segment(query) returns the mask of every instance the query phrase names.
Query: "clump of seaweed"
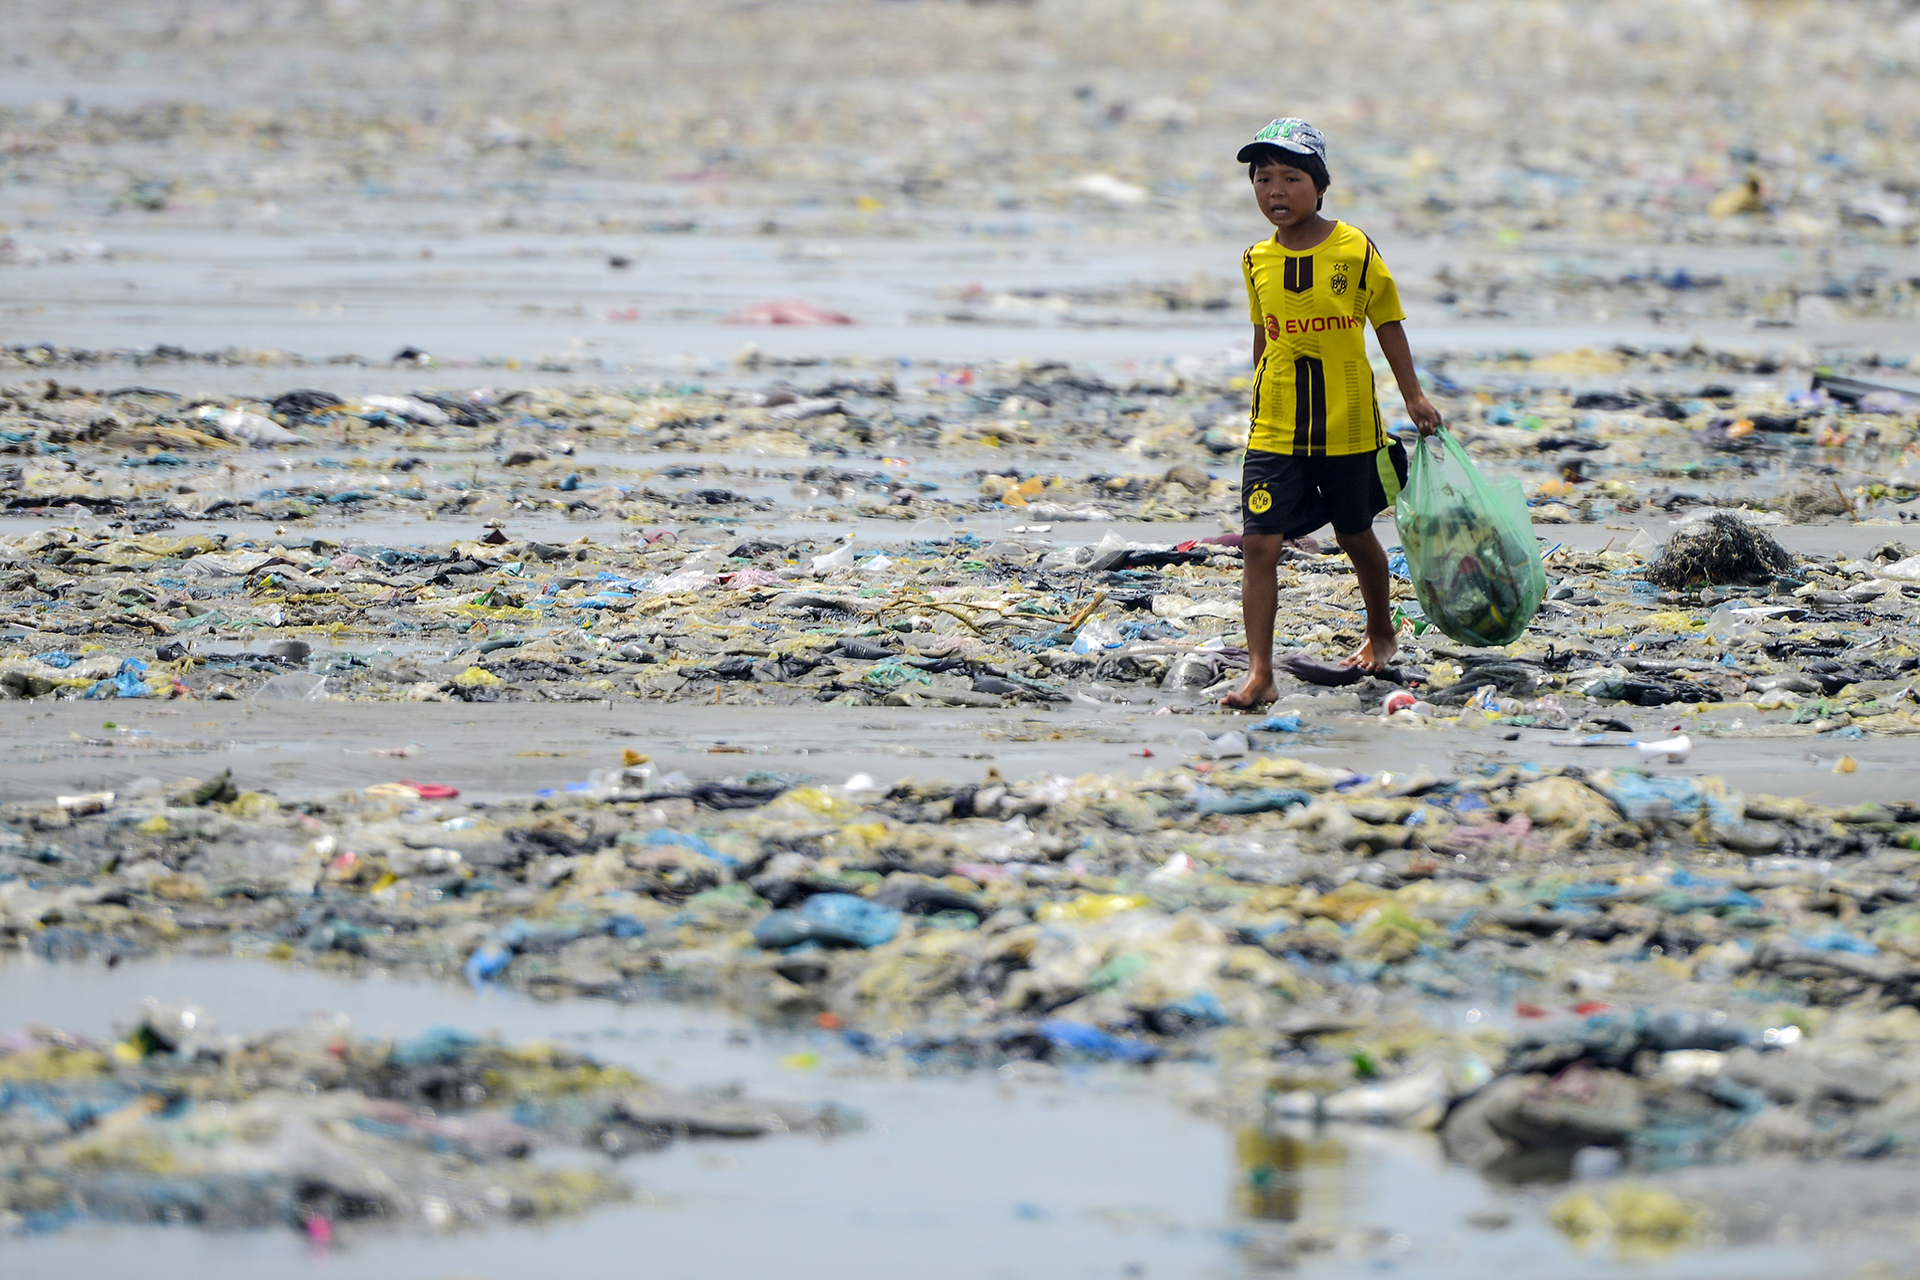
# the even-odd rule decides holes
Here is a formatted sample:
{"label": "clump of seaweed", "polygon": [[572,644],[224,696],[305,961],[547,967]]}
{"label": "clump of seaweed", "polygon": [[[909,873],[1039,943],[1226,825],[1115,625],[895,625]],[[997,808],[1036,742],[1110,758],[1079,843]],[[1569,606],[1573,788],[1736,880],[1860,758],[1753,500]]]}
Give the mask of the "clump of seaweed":
{"label": "clump of seaweed", "polygon": [[1762,585],[1791,570],[1794,558],[1777,541],[1734,514],[1718,511],[1694,529],[1677,532],[1645,572],[1651,583],[1671,591],[1701,586],[1728,584]]}

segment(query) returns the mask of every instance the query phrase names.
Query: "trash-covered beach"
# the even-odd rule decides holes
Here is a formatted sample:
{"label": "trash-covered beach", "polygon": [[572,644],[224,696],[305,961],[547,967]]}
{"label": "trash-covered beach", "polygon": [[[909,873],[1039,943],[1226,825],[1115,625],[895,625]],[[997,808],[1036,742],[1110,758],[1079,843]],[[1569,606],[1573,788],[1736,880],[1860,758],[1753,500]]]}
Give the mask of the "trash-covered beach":
{"label": "trash-covered beach", "polygon": [[[1303,104],[1335,139],[1336,212],[1370,229],[1401,280],[1423,384],[1472,462],[1523,499],[1547,585],[1518,639],[1489,648],[1436,626],[1502,610],[1418,569],[1458,528],[1381,521],[1401,650],[1377,676],[1339,665],[1363,639],[1356,578],[1328,532],[1288,545],[1279,570],[1278,700],[1249,714],[1218,706],[1245,674],[1238,489],[1251,373],[1236,255],[1260,231],[1229,143],[1273,114],[1231,4],[1106,18],[1035,4],[807,4],[779,14],[510,5],[525,38],[414,8],[187,6],[171,27],[106,5],[28,19],[0,122],[0,748],[0,1231],[36,1272],[254,1273],[349,1261],[358,1273],[503,1275],[563,1256],[590,1275],[651,1246],[669,1267],[940,1274],[1905,1275],[1920,1177],[1920,527],[1920,382],[1906,16],[1764,5],[1609,6],[1597,17],[1403,14],[1382,58],[1475,40],[1476,75]],[[1819,112],[1785,110],[1786,51],[1856,77],[1812,76]],[[1682,81],[1746,114],[1660,116]],[[1578,89],[1542,117],[1502,115],[1558,75]],[[1579,103],[1649,127],[1588,135]],[[717,71],[724,58],[760,69],[757,96]],[[1383,375],[1383,417],[1413,432]]]}

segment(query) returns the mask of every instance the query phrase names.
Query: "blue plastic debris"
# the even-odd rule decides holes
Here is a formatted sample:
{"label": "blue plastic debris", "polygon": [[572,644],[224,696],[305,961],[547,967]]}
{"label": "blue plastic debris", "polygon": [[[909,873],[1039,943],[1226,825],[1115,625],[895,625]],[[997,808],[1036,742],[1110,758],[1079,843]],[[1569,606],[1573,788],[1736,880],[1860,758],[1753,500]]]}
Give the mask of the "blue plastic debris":
{"label": "blue plastic debris", "polygon": [[1196,1022],[1205,1022],[1217,1025],[1228,1025],[1231,1020],[1220,1000],[1212,991],[1197,991],[1183,1000],[1166,1005],[1166,1010]]}
{"label": "blue plastic debris", "polygon": [[813,895],[799,911],[776,911],[760,922],[753,932],[754,941],[765,950],[784,950],[811,942],[827,946],[867,948],[883,945],[897,936],[903,915],[896,909],[849,894],[829,893]]}
{"label": "blue plastic debris", "polygon": [[1062,1019],[1050,1019],[1040,1023],[1037,1029],[1054,1047],[1072,1050],[1110,1060],[1130,1062],[1149,1062],[1159,1055],[1153,1046],[1138,1040],[1119,1037],[1091,1025]]}
{"label": "blue plastic debris", "polygon": [[1668,881],[1674,887],[1691,891],[1702,907],[1720,907],[1733,906],[1757,908],[1762,904],[1757,898],[1714,877],[1696,875],[1683,869],[1675,869]]}
{"label": "blue plastic debris", "polygon": [[1819,935],[1795,937],[1796,944],[1808,950],[1869,956],[1879,954],[1878,946],[1869,941],[1835,930]]}
{"label": "blue plastic debris", "polygon": [[[1652,776],[1620,770],[1613,773],[1611,781],[1599,787],[1619,808],[1624,816],[1631,821],[1697,817],[1710,800],[1692,779],[1667,776]],[[1715,819],[1722,819],[1719,810],[1725,810],[1725,820],[1737,823],[1740,819],[1723,800],[1712,810]]]}
{"label": "blue plastic debris", "polygon": [[37,660],[47,665],[60,669],[70,668],[75,660],[73,656],[61,650],[56,649],[40,655]]}
{"label": "blue plastic debris", "polygon": [[1283,715],[1275,715],[1251,726],[1252,730],[1263,732],[1292,733],[1300,731],[1305,721],[1300,715],[1290,713]]}
{"label": "blue plastic debris", "polygon": [[1204,788],[1197,793],[1196,813],[1205,814],[1248,814],[1281,810],[1296,806],[1304,806],[1312,802],[1312,795],[1302,790],[1270,788],[1226,792],[1211,788]]}
{"label": "blue plastic debris", "polygon": [[470,984],[480,990],[496,980],[508,969],[516,955],[554,952],[582,938],[602,935],[625,939],[645,936],[647,928],[644,922],[630,915],[621,914],[603,917],[581,916],[555,921],[513,920],[500,929],[493,940],[479,947],[468,957],[463,972]]}
{"label": "blue plastic debris", "polygon": [[135,658],[126,658],[122,663],[113,677],[98,682],[87,690],[83,697],[89,699],[95,699],[108,697],[137,698],[148,696],[148,690],[140,675],[148,668],[145,662]]}
{"label": "blue plastic debris", "polygon": [[463,971],[468,981],[476,990],[484,988],[498,978],[511,964],[513,953],[508,947],[495,943],[484,945],[476,949],[467,959]]}
{"label": "blue plastic debris", "polygon": [[701,836],[662,828],[649,831],[642,842],[647,847],[677,846],[687,848],[730,867],[739,865],[738,859],[715,848]]}
{"label": "blue plastic debris", "polygon": [[389,1056],[393,1065],[408,1066],[455,1063],[478,1042],[475,1038],[457,1029],[442,1026],[430,1028],[418,1037],[396,1045]]}

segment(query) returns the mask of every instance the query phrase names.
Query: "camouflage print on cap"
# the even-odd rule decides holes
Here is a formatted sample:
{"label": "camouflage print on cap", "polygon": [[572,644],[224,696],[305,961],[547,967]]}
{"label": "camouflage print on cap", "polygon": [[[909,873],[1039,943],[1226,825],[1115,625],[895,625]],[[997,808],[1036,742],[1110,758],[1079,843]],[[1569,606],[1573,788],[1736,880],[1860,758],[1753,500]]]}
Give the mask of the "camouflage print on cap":
{"label": "camouflage print on cap", "polygon": [[1319,130],[1303,119],[1290,117],[1276,119],[1260,130],[1252,141],[1240,149],[1236,159],[1243,164],[1249,162],[1260,146],[1272,146],[1298,154],[1317,156],[1324,166],[1327,160],[1327,143]]}

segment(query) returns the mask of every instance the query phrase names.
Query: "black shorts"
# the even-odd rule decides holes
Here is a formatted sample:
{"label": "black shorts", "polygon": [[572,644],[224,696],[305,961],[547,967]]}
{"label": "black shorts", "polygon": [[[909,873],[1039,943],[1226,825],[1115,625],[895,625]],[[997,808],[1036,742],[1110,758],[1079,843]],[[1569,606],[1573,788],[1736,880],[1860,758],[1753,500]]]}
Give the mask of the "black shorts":
{"label": "black shorts", "polygon": [[1408,464],[1404,446],[1395,439],[1376,452],[1334,456],[1300,456],[1247,449],[1243,462],[1242,493],[1243,529],[1245,534],[1279,534],[1291,539],[1304,536],[1331,522],[1336,534],[1350,535],[1369,529],[1377,515],[1392,505],[1408,477]]}

